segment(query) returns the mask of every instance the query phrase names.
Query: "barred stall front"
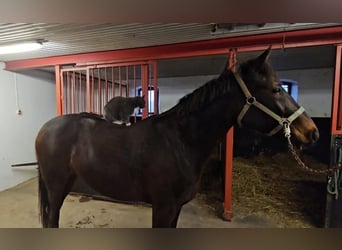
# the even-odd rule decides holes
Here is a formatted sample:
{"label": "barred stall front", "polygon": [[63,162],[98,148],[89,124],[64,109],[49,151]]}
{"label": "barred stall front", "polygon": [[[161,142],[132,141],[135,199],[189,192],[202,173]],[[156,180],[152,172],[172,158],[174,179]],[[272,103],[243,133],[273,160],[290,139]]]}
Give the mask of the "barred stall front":
{"label": "barred stall front", "polygon": [[114,97],[120,96],[125,97],[129,97],[144,96],[146,104],[145,108],[139,111],[134,117],[134,123],[137,119],[149,117],[147,116],[159,113],[159,101],[157,79],[157,65],[155,61],[142,62],[92,65],[77,67],[71,67],[61,68],[59,74],[60,78],[57,82],[57,86],[61,94],[57,102],[58,115],[83,112],[90,112],[102,115],[105,104]]}

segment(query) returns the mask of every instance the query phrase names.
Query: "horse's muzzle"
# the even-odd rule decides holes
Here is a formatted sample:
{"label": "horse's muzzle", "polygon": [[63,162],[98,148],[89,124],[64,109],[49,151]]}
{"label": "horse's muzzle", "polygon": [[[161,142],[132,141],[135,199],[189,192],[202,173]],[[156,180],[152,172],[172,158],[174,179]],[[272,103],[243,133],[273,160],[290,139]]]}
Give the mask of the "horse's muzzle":
{"label": "horse's muzzle", "polygon": [[317,128],[314,129],[308,132],[307,137],[308,139],[309,137],[310,143],[316,143],[319,139],[319,132]]}

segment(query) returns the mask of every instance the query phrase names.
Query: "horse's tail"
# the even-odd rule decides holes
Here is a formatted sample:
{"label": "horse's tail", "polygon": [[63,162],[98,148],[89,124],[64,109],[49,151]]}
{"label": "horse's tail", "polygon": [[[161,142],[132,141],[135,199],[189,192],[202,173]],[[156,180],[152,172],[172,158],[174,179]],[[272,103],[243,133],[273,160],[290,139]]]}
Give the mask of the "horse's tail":
{"label": "horse's tail", "polygon": [[39,162],[38,165],[38,180],[39,198],[39,205],[40,217],[40,221],[45,229],[45,227],[48,227],[48,213],[49,209],[48,194],[46,186],[42,178],[39,166]]}

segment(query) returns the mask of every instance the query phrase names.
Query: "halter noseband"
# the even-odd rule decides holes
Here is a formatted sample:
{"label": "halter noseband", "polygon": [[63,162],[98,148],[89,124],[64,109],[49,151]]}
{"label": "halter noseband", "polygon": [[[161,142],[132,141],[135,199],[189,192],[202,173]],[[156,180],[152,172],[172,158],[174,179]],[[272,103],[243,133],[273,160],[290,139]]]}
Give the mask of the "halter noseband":
{"label": "halter noseband", "polygon": [[256,98],[252,96],[243,80],[242,79],[236,72],[234,72],[234,76],[243,92],[246,98],[246,103],[240,112],[238,116],[237,121],[238,125],[241,126],[242,120],[251,106],[253,105],[279,122],[279,124],[272,130],[266,135],[271,136],[275,134],[280,130],[284,128],[285,137],[290,136],[290,124],[299,116],[304,112],[304,108],[302,107],[301,107],[291,115],[287,118],[283,118],[276,114],[271,110],[256,100]]}

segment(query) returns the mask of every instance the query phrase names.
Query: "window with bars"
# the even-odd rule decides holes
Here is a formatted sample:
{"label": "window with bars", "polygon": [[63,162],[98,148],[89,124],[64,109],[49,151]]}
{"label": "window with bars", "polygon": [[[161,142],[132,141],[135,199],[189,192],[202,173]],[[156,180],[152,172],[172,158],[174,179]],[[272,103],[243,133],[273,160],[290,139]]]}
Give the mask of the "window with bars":
{"label": "window with bars", "polygon": [[295,81],[290,79],[280,79],[280,82],[284,90],[292,96],[295,101],[298,101],[298,82]]}

